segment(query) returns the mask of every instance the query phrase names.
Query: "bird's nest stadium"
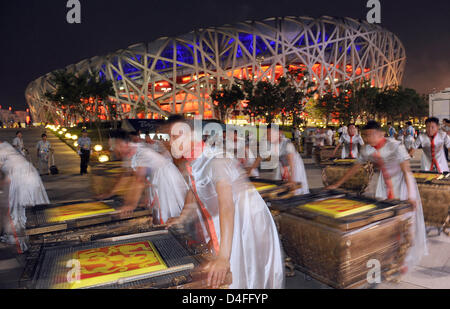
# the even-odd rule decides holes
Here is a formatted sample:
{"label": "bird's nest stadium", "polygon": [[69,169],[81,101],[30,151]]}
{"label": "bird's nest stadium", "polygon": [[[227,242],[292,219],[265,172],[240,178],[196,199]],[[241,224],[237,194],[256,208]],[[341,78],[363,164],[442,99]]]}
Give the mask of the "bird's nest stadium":
{"label": "bird's nest stadium", "polygon": [[[341,84],[361,79],[370,79],[375,87],[398,86],[402,80],[406,59],[405,48],[397,36],[380,26],[349,18],[338,18],[280,17],[195,30],[186,34],[175,37],[163,37],[148,43],[142,43],[102,56],[97,56],[66,67],[67,72],[81,72],[94,71],[112,81],[115,93],[110,99],[117,104],[120,118],[160,118],[172,113],[192,115],[200,115],[204,118],[214,118],[213,105],[209,95],[213,89],[230,82],[237,78],[274,81],[290,67],[302,67],[308,70],[310,79],[316,83],[319,91],[338,88]],[[26,90],[26,98],[35,121],[45,121],[49,113],[59,114],[54,104],[46,99],[45,92],[55,90],[50,81],[51,72],[30,83]]]}

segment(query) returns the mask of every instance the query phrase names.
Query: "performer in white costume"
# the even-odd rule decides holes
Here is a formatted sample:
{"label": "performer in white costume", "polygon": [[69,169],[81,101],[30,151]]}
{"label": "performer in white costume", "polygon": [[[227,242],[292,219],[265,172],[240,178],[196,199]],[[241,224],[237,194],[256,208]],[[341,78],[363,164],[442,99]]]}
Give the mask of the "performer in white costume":
{"label": "performer in white costume", "polygon": [[290,140],[285,137],[281,131],[278,135],[273,136],[270,124],[267,128],[267,137],[270,144],[271,161],[274,164],[268,177],[272,180],[284,180],[292,184],[298,183],[302,183],[302,188],[295,191],[295,194],[310,194],[309,186],[303,160],[300,155],[296,150],[295,147]]}
{"label": "performer in white costume", "polygon": [[24,156],[26,156],[26,154],[27,150],[25,149],[23,140],[22,135],[22,134],[19,130],[16,134],[16,136],[13,140],[12,145],[18,152]]}
{"label": "performer in white costume", "polygon": [[[200,209],[206,231],[205,239],[216,258],[205,267],[208,271],[208,283],[216,288],[223,284],[228,270],[232,273],[231,289],[279,289],[284,287],[284,265],[280,242],[274,221],[266,204],[257,191],[248,181],[239,164],[232,156],[224,154],[223,148],[206,146],[198,157],[190,155],[190,149],[200,149],[199,145],[188,136],[184,134],[175,138],[175,142],[180,139],[185,141],[182,148],[186,150],[183,155],[188,161],[186,168],[190,176],[191,184],[191,189],[190,193]],[[187,204],[183,213],[190,208]],[[188,150],[186,145],[191,145]]]}
{"label": "performer in white costume", "polygon": [[179,216],[183,207],[188,187],[181,174],[174,164],[142,143],[137,144],[130,142],[128,135],[124,132],[116,131],[111,136],[113,148],[117,156],[125,160],[130,160],[130,164],[135,176],[135,183],[125,199],[125,206],[122,207],[122,211],[126,214],[135,210],[146,187],[150,187],[149,200],[149,205],[153,210],[153,218],[154,224],[165,224],[169,218]]}
{"label": "performer in white costume", "polygon": [[49,204],[49,200],[44,186],[34,166],[29,162],[8,143],[0,141],[0,167],[6,178],[6,187],[8,199],[8,225],[10,229],[1,240],[17,245],[18,252],[22,253],[27,250],[26,239],[24,235],[26,224],[26,217],[25,208],[40,205]]}
{"label": "performer in white costume", "polygon": [[47,135],[46,134],[42,134],[42,140],[41,140],[37,143],[36,150],[37,148],[38,165],[39,173],[42,175],[48,175],[49,173],[49,162],[50,154],[53,153],[53,149],[50,143],[47,139]]}
{"label": "performer in white costume", "polygon": [[449,168],[444,149],[445,147],[450,148],[450,137],[446,133],[439,130],[439,120],[436,118],[430,118],[426,120],[426,134],[422,134],[417,138],[411,151],[411,157],[414,153],[414,149],[418,149],[421,145],[423,152],[421,163],[421,171],[434,171],[440,173],[449,172]]}
{"label": "performer in white costume", "polygon": [[406,261],[406,266],[410,269],[419,263],[423,255],[427,255],[426,233],[421,200],[416,182],[411,172],[409,163],[410,157],[405,148],[400,142],[390,139],[384,138],[384,133],[378,123],[371,120],[363,130],[363,137],[366,144],[362,149],[358,157],[357,162],[335,185],[328,187],[328,189],[337,189],[357,172],[362,165],[369,161],[373,163],[379,169],[372,177],[364,195],[368,197],[382,200],[389,199],[396,199],[408,202],[414,206],[414,213],[412,229],[413,241],[413,245],[408,254]]}
{"label": "performer in white costume", "polygon": [[171,155],[164,145],[162,141],[158,140],[154,139],[156,140],[151,139],[150,134],[148,131],[145,134],[145,144],[153,150],[161,155],[168,160],[173,162],[173,159]]}
{"label": "performer in white costume", "polygon": [[413,127],[411,122],[407,122],[408,127],[407,128],[404,132],[405,137],[404,138],[404,145],[408,152],[412,149],[413,149],[415,140],[415,130]]}
{"label": "performer in white costume", "polygon": [[335,157],[338,150],[341,145],[343,145],[341,159],[354,159],[358,157],[359,150],[359,146],[363,146],[364,142],[360,135],[357,132],[356,126],[353,124],[348,125],[348,134],[344,134],[340,136],[339,142],[333,153],[333,157]]}
{"label": "performer in white costume", "polygon": [[[235,130],[232,137],[228,137],[225,132],[224,146],[227,152],[232,154],[237,160],[241,165],[242,170],[246,170],[248,177],[259,177],[259,172],[258,168],[252,166],[256,165],[260,165],[257,157],[250,148],[249,143],[246,139],[238,136],[238,132]],[[233,149],[226,149],[227,145],[233,145]],[[243,157],[240,156],[243,155]]]}

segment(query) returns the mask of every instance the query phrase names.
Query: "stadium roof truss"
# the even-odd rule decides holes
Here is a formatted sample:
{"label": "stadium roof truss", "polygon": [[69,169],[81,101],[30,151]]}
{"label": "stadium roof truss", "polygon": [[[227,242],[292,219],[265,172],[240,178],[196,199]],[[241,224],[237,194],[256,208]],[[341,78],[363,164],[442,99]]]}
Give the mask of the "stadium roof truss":
{"label": "stadium roof truss", "polygon": [[[310,77],[316,84],[319,91],[323,92],[330,88],[334,91],[342,84],[365,78],[371,79],[374,86],[383,87],[401,85],[406,59],[405,50],[400,40],[392,33],[379,26],[347,18],[322,17],[317,19],[305,17],[268,18],[262,21],[248,21],[235,24],[196,30],[181,36],[171,38],[163,37],[151,42],[133,45],[126,49],[117,51],[104,56],[96,56],[65,68],[72,72],[97,72],[107,79],[112,80],[115,94],[111,99],[118,103],[120,116],[132,118],[136,117],[138,105],[144,106],[146,112],[161,115],[190,112],[199,114],[207,118],[212,117],[212,103],[209,95],[214,88],[232,82],[236,78],[246,78],[273,81],[285,72],[288,65],[300,65],[307,69]],[[44,94],[54,88],[50,81],[51,73],[31,82],[26,91],[26,98],[35,119],[43,120],[47,111],[56,112],[54,104],[46,99]],[[300,88],[305,81],[300,80],[298,85]]]}

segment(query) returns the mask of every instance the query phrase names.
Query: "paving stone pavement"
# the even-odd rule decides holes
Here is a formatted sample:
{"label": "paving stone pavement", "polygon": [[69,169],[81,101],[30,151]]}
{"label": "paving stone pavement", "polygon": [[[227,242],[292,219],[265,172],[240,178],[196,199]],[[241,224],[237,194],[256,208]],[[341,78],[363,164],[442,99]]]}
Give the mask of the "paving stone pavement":
{"label": "paving stone pavement", "polygon": [[[420,264],[402,278],[399,283],[383,283],[371,288],[382,289],[450,289],[450,237],[443,234],[441,236],[428,238],[428,242],[430,254],[422,260]],[[60,174],[55,176],[43,176],[43,180],[50,199],[53,203],[67,200],[90,199],[93,195],[89,185],[88,176],[79,176],[79,158],[74,151],[50,132],[48,132],[48,138],[55,150],[55,158]],[[18,280],[22,273],[25,262],[25,255],[16,255],[14,246],[8,246],[0,243],[0,289],[11,288],[18,288]],[[297,271],[294,277],[286,278],[286,289],[328,289],[329,287],[302,273]],[[310,159],[305,158],[304,161],[308,177],[310,188],[315,189],[323,188],[321,176],[321,169]],[[35,146],[42,133],[42,129],[22,129],[26,147],[30,150],[31,162],[37,163]],[[0,129],[0,139],[11,143],[16,131],[11,129]],[[420,168],[421,151],[418,151],[412,161],[412,167],[415,171]]]}

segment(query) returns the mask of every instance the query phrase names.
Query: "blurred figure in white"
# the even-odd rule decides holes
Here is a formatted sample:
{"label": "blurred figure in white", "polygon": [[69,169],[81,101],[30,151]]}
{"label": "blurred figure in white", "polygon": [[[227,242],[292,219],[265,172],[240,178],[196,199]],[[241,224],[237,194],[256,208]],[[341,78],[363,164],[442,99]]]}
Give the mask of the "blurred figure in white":
{"label": "blurred figure in white", "polygon": [[267,138],[270,145],[271,160],[277,164],[269,174],[269,179],[274,180],[284,180],[293,186],[297,183],[302,183],[302,188],[295,191],[295,194],[310,194],[309,186],[303,160],[290,140],[286,138],[282,132],[278,134],[272,135],[272,127],[270,124],[267,128]]}
{"label": "blurred figure in white", "polygon": [[418,149],[422,146],[423,152],[421,163],[421,170],[442,173],[450,171],[444,149],[450,147],[450,137],[446,133],[439,131],[439,120],[436,118],[430,118],[426,120],[426,134],[420,134],[410,151],[410,156],[413,157],[414,153],[414,149]]}
{"label": "blurred figure in white", "polygon": [[363,130],[362,134],[364,139],[365,145],[359,154],[356,162],[336,184],[332,185],[327,188],[331,190],[339,188],[354,175],[358,172],[362,165],[371,162],[376,167],[376,171],[371,177],[368,186],[363,195],[367,197],[382,200],[395,200],[407,201],[414,207],[413,218],[413,224],[411,225],[412,245],[407,255],[405,263],[405,267],[402,271],[412,270],[412,267],[418,264],[423,256],[428,254],[424,217],[419,190],[415,179],[411,171],[410,164],[410,157],[403,145],[397,141],[385,138],[385,133],[377,121],[369,121]]}
{"label": "blurred figure in white", "polygon": [[116,131],[111,134],[111,142],[115,155],[124,160],[130,161],[135,180],[128,193],[125,199],[125,206],[122,207],[123,214],[127,215],[135,210],[146,188],[150,189],[149,207],[153,209],[153,224],[162,225],[170,218],[179,216],[183,207],[188,187],[182,175],[172,162],[151,149],[143,143],[135,143],[131,142],[130,137],[125,131]]}
{"label": "blurred figure in white", "polygon": [[145,135],[145,139],[144,139],[147,146],[167,159],[171,161],[173,161],[173,159],[170,153],[165,146],[162,141],[154,139],[151,138],[150,135],[149,131],[146,131]]}
{"label": "blurred figure in white", "polygon": [[411,123],[410,121],[406,123],[407,127],[405,131],[404,132],[404,145],[408,152],[412,150],[413,148],[415,140],[415,130],[413,126],[412,125],[412,121]]}
{"label": "blurred figure in white", "polygon": [[327,143],[325,143],[329,146],[332,146],[333,145],[334,137],[334,133],[332,129],[330,128],[332,127],[328,127],[327,132],[326,130],[327,139]]}
{"label": "blurred figure in white", "polygon": [[317,149],[318,148],[325,146],[325,140],[327,139],[327,135],[325,133],[323,129],[319,128],[315,131],[315,132],[313,136],[314,140],[314,145]]}
{"label": "blurred figure in white", "polygon": [[[225,155],[223,147],[209,147],[204,145],[201,140],[196,141],[186,130],[191,131],[185,122],[180,123],[186,128],[181,130],[176,126],[173,132],[184,132],[180,135],[172,133],[171,140],[173,148],[180,150],[182,156],[187,161],[186,168],[189,175],[191,188],[188,194],[183,212],[179,219],[173,220],[170,224],[183,224],[185,218],[189,217],[185,212],[192,213],[192,209],[199,209],[204,227],[205,239],[214,257],[204,268],[208,272],[207,283],[216,289],[224,284],[227,273],[232,272],[232,282],[229,288],[236,289],[280,289],[284,287],[284,264],[279,237],[274,221],[266,204],[256,189],[250,183],[234,157]],[[180,125],[179,121],[174,126]]]}
{"label": "blurred figure in white", "polygon": [[389,126],[388,131],[388,137],[394,139],[396,138],[397,133],[395,129],[392,125],[392,123],[388,123]]}
{"label": "blurred figure in white", "polygon": [[0,141],[0,168],[6,179],[3,187],[6,192],[7,199],[5,203],[8,207],[8,214],[6,219],[7,223],[3,225],[7,226],[6,234],[0,239],[10,244],[16,244],[18,253],[22,253],[27,250],[25,231],[26,223],[26,216],[25,209],[32,206],[49,204],[48,197],[44,186],[36,170],[30,162],[29,162],[8,143]]}
{"label": "blurred figure in white", "polygon": [[340,125],[342,126],[337,130],[339,131],[337,131],[340,136],[344,135],[342,134],[347,134],[348,132],[348,127],[344,125]]}
{"label": "blurred figure in white", "polygon": [[340,138],[339,142],[335,149],[333,153],[333,157],[335,157],[338,150],[341,145],[343,146],[342,150],[341,159],[357,159],[359,152],[359,147],[364,145],[364,141],[358,133],[357,135],[357,130],[355,124],[349,124],[348,129],[348,134],[343,134]]}
{"label": "blurred figure in white", "polygon": [[23,138],[21,130],[16,132],[16,137],[13,139],[12,146],[21,154],[25,157],[27,153],[27,151],[24,146]]}
{"label": "blurred figure in white", "polygon": [[50,154],[53,153],[53,150],[50,143],[47,139],[47,135],[46,134],[42,134],[41,138],[43,138],[37,144],[36,148],[37,150],[38,163],[38,167],[40,175],[48,175],[49,173],[49,162]]}

